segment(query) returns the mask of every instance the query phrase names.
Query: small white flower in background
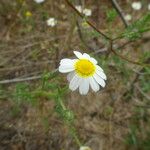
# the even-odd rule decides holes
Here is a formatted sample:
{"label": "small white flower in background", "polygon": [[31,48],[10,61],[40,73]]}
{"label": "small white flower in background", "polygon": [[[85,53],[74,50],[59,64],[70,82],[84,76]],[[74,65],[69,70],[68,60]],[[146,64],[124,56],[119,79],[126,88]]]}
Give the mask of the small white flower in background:
{"label": "small white flower in background", "polygon": [[91,16],[92,15],[92,11],[89,9],[85,8],[84,10],[83,8],[83,14],[86,16]]}
{"label": "small white flower in background", "polygon": [[142,6],[141,2],[137,1],[138,2],[133,2],[132,4],[132,8],[135,10],[139,10],[143,7]]}
{"label": "small white flower in background", "polygon": [[91,150],[91,148],[87,146],[82,146],[81,145],[80,150]]}
{"label": "small white flower in background", "polygon": [[57,24],[57,20],[54,18],[49,18],[47,21],[47,25],[53,27]]}
{"label": "small white flower in background", "polygon": [[125,16],[125,20],[130,21],[132,18],[133,17],[129,14],[128,14],[126,15]]}
{"label": "small white flower in background", "polygon": [[150,10],[150,4],[148,4],[148,10]]}
{"label": "small white flower in background", "polygon": [[91,16],[92,15],[92,11],[91,10],[86,8],[84,10],[81,5],[78,5],[74,7],[79,11],[79,12],[84,14],[86,16]]}
{"label": "small white flower in background", "polygon": [[89,55],[85,53],[81,54],[80,52],[76,51],[74,51],[74,55],[75,54],[77,58],[75,59],[69,59],[67,58],[63,59],[60,61],[59,72],[64,73],[69,73],[67,76],[68,81],[70,82],[69,84],[69,88],[73,91],[74,91],[79,88],[79,91],[81,95],[86,95],[88,92],[90,87],[95,92],[99,91],[100,90],[100,86],[104,88],[106,84],[105,81],[107,78],[103,70],[100,66],[97,65],[97,61],[93,58],[89,56]]}
{"label": "small white flower in background", "polygon": [[76,10],[77,9],[81,14],[83,10],[82,11],[82,6],[80,5],[75,6]]}
{"label": "small white flower in background", "polygon": [[45,1],[46,0],[33,0],[37,3],[41,3]]}

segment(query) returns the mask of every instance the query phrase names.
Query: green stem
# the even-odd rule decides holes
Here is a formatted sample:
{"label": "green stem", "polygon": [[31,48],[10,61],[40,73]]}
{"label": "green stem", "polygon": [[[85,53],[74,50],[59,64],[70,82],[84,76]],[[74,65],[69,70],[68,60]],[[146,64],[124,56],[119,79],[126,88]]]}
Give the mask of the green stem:
{"label": "green stem", "polygon": [[60,98],[59,100],[61,107],[62,105],[63,110],[66,110],[66,108],[62,100]]}
{"label": "green stem", "polygon": [[75,141],[80,148],[82,145],[79,139],[76,134],[73,134],[73,136],[75,140]]}
{"label": "green stem", "polygon": [[[71,130],[73,131],[71,131],[73,138],[74,136],[75,141],[79,147],[82,145],[80,141],[75,132],[74,132],[72,127],[68,126],[70,129]],[[62,100],[59,98],[57,99],[59,100],[61,107],[62,105],[63,110],[66,110],[67,109],[64,104]]]}

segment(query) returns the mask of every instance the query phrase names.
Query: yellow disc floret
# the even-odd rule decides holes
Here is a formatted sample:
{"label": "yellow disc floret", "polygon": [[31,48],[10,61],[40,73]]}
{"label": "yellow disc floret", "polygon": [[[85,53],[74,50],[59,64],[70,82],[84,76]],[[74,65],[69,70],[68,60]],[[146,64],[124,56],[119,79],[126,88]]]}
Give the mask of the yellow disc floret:
{"label": "yellow disc floret", "polygon": [[95,67],[93,63],[86,59],[82,59],[78,60],[75,64],[75,70],[79,76],[80,75],[82,77],[86,77],[84,78],[91,76],[95,73]]}

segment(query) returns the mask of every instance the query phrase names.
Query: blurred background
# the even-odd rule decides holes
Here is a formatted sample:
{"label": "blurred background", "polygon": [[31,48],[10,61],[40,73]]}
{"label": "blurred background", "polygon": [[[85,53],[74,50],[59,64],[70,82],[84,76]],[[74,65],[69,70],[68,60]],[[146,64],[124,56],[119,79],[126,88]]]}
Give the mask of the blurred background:
{"label": "blurred background", "polygon": [[[85,145],[90,146],[92,150],[150,150],[150,49],[150,4],[149,0],[117,0],[37,0],[0,0],[0,150],[79,150],[76,137]],[[85,96],[81,96],[78,91],[73,92],[68,89],[68,83],[66,76],[57,72],[59,61],[63,58],[73,58],[73,51],[75,50],[88,53],[96,59],[104,70],[108,78],[107,83],[105,88],[96,93],[91,91]],[[66,109],[61,106],[62,101]],[[109,39],[102,35],[103,32]]]}

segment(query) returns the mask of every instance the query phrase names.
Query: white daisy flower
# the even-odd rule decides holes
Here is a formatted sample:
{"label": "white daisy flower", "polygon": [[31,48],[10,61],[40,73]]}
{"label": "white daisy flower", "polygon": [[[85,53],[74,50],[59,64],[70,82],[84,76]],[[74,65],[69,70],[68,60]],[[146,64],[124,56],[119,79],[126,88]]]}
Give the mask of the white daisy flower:
{"label": "white daisy flower", "polygon": [[91,148],[87,146],[82,146],[81,145],[80,150],[91,150]]}
{"label": "white daisy flower", "polygon": [[150,10],[150,4],[148,4],[148,10]]}
{"label": "white daisy flower", "polygon": [[78,5],[74,7],[80,12],[81,14],[82,12],[82,6],[80,5]]}
{"label": "white daisy flower", "polygon": [[125,20],[130,21],[132,18],[133,17],[129,14],[128,14],[126,15],[125,16]]}
{"label": "white daisy flower", "polygon": [[142,5],[140,1],[136,1],[138,2],[133,2],[132,4],[132,8],[135,10],[140,10],[142,7]]}
{"label": "white daisy flower", "polygon": [[89,9],[85,8],[84,10],[83,8],[83,14],[86,16],[91,16],[92,15],[92,11]]}
{"label": "white daisy flower", "polygon": [[86,8],[84,10],[81,5],[78,5],[74,7],[79,11],[79,12],[84,14],[86,16],[91,16],[92,15],[92,11],[91,10]]}
{"label": "white daisy flower", "polygon": [[49,18],[47,21],[47,25],[53,27],[57,24],[57,20],[54,18]]}
{"label": "white daisy flower", "polygon": [[91,57],[87,54],[86,53],[82,54],[80,52],[76,51],[74,51],[75,56],[76,54],[77,59],[69,59],[67,58],[63,59],[60,61],[59,72],[64,73],[69,73],[67,76],[68,81],[70,82],[69,87],[72,91],[74,91],[79,88],[79,91],[81,95],[86,95],[88,92],[90,87],[95,92],[99,91],[100,90],[100,86],[104,88],[106,84],[105,81],[107,78],[103,70],[100,66],[97,65],[97,61],[93,58]]}
{"label": "white daisy flower", "polygon": [[45,1],[46,0],[33,0],[37,3],[41,3]]}

